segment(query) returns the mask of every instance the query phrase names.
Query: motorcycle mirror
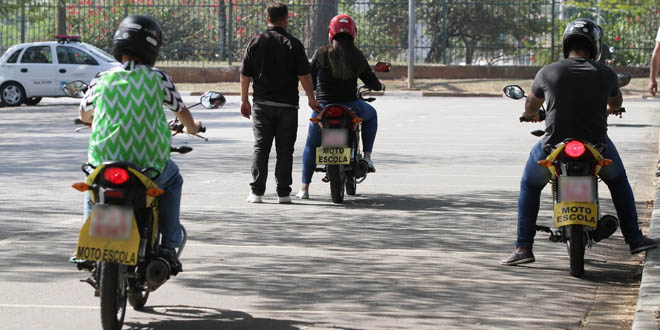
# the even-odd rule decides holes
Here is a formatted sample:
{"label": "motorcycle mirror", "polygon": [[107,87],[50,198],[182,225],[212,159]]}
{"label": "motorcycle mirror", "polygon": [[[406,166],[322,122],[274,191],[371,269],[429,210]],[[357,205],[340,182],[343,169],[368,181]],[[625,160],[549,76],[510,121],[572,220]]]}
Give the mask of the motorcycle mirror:
{"label": "motorcycle mirror", "polygon": [[200,99],[200,102],[204,108],[209,109],[213,109],[221,107],[226,103],[226,98],[221,94],[217,92],[211,91],[209,91],[202,95]]}
{"label": "motorcycle mirror", "polygon": [[389,72],[391,67],[391,63],[383,62],[377,62],[375,66],[375,71],[378,72]]}
{"label": "motorcycle mirror", "polygon": [[545,131],[543,130],[535,130],[531,132],[531,134],[537,137],[540,137],[544,135],[545,133]]}
{"label": "motorcycle mirror", "polygon": [[619,87],[623,87],[629,84],[631,80],[631,75],[627,74],[617,74],[617,76]]}
{"label": "motorcycle mirror", "polygon": [[82,98],[87,90],[88,86],[85,82],[78,80],[77,81],[73,81],[65,84],[62,88],[62,89],[67,96],[71,97]]}
{"label": "motorcycle mirror", "polygon": [[524,91],[520,86],[516,85],[508,85],[503,88],[503,91],[506,96],[513,99],[520,99],[524,97],[525,97],[525,95]]}

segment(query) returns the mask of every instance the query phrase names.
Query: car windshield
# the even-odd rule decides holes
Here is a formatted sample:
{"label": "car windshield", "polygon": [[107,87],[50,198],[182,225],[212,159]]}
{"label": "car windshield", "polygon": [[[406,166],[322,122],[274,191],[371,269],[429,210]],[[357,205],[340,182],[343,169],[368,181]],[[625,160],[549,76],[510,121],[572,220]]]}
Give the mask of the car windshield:
{"label": "car windshield", "polygon": [[117,62],[115,58],[111,55],[104,51],[92,45],[88,44],[82,44],[80,45],[91,52],[95,55],[99,57],[108,62]]}

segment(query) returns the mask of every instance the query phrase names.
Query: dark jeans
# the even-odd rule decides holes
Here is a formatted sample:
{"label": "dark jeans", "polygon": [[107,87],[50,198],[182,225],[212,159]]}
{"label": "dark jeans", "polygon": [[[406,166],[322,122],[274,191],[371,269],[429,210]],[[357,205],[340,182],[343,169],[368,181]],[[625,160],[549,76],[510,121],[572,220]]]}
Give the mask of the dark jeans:
{"label": "dark jeans", "polygon": [[[543,150],[541,140],[534,145],[531,151],[523,173],[518,204],[518,237],[516,243],[516,247],[532,247],[536,231],[535,226],[539,209],[541,191],[549,181],[551,176],[547,169],[538,164],[539,160],[545,159],[547,155]],[[612,141],[608,137],[607,142],[607,149],[602,154],[605,158],[613,160],[610,166],[603,167],[600,171],[599,176],[608,187],[619,219],[622,233],[627,243],[638,241],[643,237],[639,228],[634,197],[621,159]]]}
{"label": "dark jeans", "polygon": [[275,139],[276,152],[277,156],[275,172],[277,187],[277,193],[279,197],[289,196],[291,192],[292,176],[292,166],[294,147],[297,135],[298,117],[298,109],[291,107],[282,107],[254,104],[252,110],[253,130],[255,139],[254,150],[254,156],[252,164],[252,171],[253,181],[250,185],[253,193],[260,196],[264,195],[265,191],[268,172],[268,160],[272,145],[273,139]]}

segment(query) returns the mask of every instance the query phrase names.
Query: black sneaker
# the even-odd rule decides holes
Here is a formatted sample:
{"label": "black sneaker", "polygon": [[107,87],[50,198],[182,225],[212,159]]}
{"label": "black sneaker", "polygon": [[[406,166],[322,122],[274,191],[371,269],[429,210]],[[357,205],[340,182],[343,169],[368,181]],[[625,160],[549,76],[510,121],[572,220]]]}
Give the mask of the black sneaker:
{"label": "black sneaker", "polygon": [[500,264],[507,266],[512,266],[520,264],[531,263],[535,261],[535,257],[534,256],[531,249],[527,249],[522,252],[518,252],[514,249],[513,253],[508,258],[500,260]]}
{"label": "black sneaker", "polygon": [[96,265],[96,262],[82,259],[78,259],[75,255],[69,258],[68,262],[74,264],[77,266],[78,270],[84,270],[93,271]]}
{"label": "black sneaker", "polygon": [[160,255],[166,259],[170,264],[170,268],[171,274],[172,276],[176,276],[178,273],[183,271],[182,267],[182,263],[179,260],[176,254],[176,250],[173,248],[160,247]]}
{"label": "black sneaker", "polygon": [[653,248],[657,247],[660,243],[660,239],[654,238],[650,238],[642,235],[642,239],[638,241],[629,243],[629,246],[631,254],[636,254],[643,251]]}

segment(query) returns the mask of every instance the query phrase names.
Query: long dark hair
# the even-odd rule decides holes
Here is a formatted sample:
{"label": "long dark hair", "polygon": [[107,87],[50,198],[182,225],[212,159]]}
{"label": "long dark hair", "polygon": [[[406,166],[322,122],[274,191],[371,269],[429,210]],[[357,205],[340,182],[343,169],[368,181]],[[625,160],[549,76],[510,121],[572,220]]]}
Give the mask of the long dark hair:
{"label": "long dark hair", "polygon": [[337,34],[328,48],[328,59],[333,77],[344,80],[355,79],[363,72],[367,69],[365,65],[366,60],[363,54],[355,45],[351,36],[346,34]]}

